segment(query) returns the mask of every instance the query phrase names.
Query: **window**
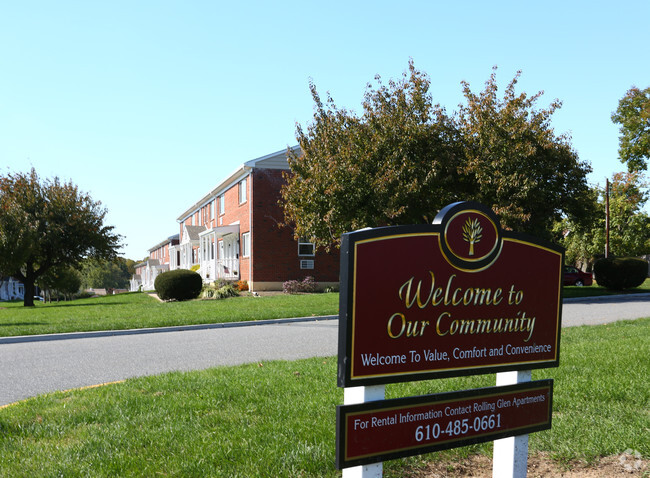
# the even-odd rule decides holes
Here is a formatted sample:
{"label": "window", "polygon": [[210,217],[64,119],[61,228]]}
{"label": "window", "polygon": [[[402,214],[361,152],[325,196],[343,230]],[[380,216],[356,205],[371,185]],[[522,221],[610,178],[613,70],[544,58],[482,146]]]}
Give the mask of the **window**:
{"label": "window", "polygon": [[215,214],[215,210],[216,198],[211,204],[211,219],[214,219],[216,217]]}
{"label": "window", "polygon": [[250,257],[250,246],[251,248],[250,239],[250,232],[247,232],[242,234],[242,256],[245,257]]}
{"label": "window", "polygon": [[223,215],[225,212],[225,195],[223,194],[219,196],[219,211],[220,215]]}
{"label": "window", "polygon": [[241,204],[247,201],[247,181],[245,177],[239,184],[239,203]]}
{"label": "window", "polygon": [[298,256],[314,256],[315,254],[315,249],[314,244],[305,240],[301,238],[298,243]]}

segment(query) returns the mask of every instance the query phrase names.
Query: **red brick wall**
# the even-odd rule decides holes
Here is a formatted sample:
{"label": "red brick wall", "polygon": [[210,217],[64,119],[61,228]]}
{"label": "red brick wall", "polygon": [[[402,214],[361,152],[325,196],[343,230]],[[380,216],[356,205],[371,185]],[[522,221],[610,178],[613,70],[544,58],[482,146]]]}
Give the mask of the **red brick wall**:
{"label": "red brick wall", "polygon": [[[255,169],[253,175],[252,197],[253,203],[253,225],[252,252],[254,263],[253,275],[252,280],[256,282],[283,282],[289,280],[301,280],[307,276],[313,276],[317,282],[339,282],[339,253],[337,249],[329,254],[322,251],[317,251],[315,257],[298,257],[298,242],[294,240],[291,227],[279,227],[284,218],[282,210],[278,203],[280,196],[280,189],[284,181],[281,170],[261,169]],[[306,270],[300,269],[300,259],[314,259],[314,270]]]}
{"label": "red brick wall", "polygon": [[[298,245],[290,228],[278,225],[283,221],[283,212],[279,204],[281,186],[284,182],[281,170],[263,169],[254,169],[252,174],[247,177],[247,193],[245,202],[239,204],[239,183],[235,184],[224,193],[225,214],[220,214],[222,196],[216,200],[215,211],[216,217],[212,217],[211,203],[199,208],[180,225],[182,234],[183,225],[192,225],[192,216],[196,225],[204,225],[209,228],[228,225],[238,222],[240,229],[240,246],[239,257],[240,276],[242,280],[258,282],[282,282],[293,279],[300,280],[307,276],[313,276],[317,282],[339,282],[339,254],[337,249],[329,254],[319,250],[314,257],[298,257]],[[251,231],[250,208],[253,216],[251,243],[251,256],[254,262],[252,272],[249,258],[244,258],[241,253],[243,234]],[[314,269],[309,270],[300,269],[300,259],[314,260]],[[219,249],[219,245],[215,243],[215,254]]]}
{"label": "red brick wall", "polygon": [[[242,244],[241,237],[243,233],[250,232],[249,206],[250,194],[250,177],[247,177],[246,186],[248,192],[246,201],[240,204],[239,201],[239,183],[235,184],[224,193],[225,202],[225,209],[224,214],[220,214],[220,205],[221,197],[218,198],[216,211],[217,219],[215,222],[217,226],[225,226],[239,221],[240,233],[239,255],[240,279],[250,281],[249,270],[249,258],[243,258],[241,252]],[[218,244],[214,246],[218,249]]]}

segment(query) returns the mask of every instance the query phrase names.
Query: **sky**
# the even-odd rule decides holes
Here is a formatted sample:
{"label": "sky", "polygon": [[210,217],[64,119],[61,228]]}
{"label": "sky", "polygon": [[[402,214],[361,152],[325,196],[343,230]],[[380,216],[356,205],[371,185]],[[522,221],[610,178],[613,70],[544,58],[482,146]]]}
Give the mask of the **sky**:
{"label": "sky", "polygon": [[307,125],[313,118],[313,104],[308,85],[312,80],[323,97],[329,91],[337,105],[359,113],[366,86],[379,74],[384,82],[401,78],[412,58],[416,67],[430,76],[432,97],[452,114],[463,101],[461,81],[468,81],[473,92],[481,92],[495,65],[501,92],[520,69],[522,73],[516,92],[545,93],[536,105],[544,109],[557,97],[564,105],[552,118],[556,134],[568,133],[580,159],[591,163],[590,184],[602,184],[616,172],[626,170],[618,158],[618,127],[609,118],[630,86],[650,87],[650,51],[648,47],[649,1],[446,1],[258,1],[224,2],[212,0],[19,1],[0,5],[0,174],[35,169],[41,178],[58,178],[75,183],[108,210],[105,222],[123,236],[122,256],[137,260],[146,257],[148,249],[180,230],[176,218],[243,163],[296,144],[296,124]]}

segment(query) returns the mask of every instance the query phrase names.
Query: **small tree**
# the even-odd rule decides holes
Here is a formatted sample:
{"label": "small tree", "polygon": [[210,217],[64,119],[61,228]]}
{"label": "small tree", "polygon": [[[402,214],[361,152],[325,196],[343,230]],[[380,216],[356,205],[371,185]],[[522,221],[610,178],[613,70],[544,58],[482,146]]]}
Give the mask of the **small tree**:
{"label": "small tree", "polygon": [[57,296],[60,294],[69,299],[80,290],[81,284],[81,280],[79,272],[70,267],[60,267],[51,269],[39,278],[38,283],[39,287],[46,291],[46,295],[51,298],[53,291]]}
{"label": "small tree", "polygon": [[650,87],[643,90],[633,86],[619,102],[618,109],[610,116],[613,122],[620,125],[619,154],[621,162],[626,163],[629,172],[642,171],[647,170],[647,162],[650,157]]}
{"label": "small tree", "polygon": [[128,288],[129,280],[133,273],[129,273],[128,265],[126,260],[119,257],[111,261],[105,260],[97,260],[89,259],[82,262],[81,273],[82,287],[85,289],[91,288],[118,289]]}
{"label": "small tree", "polygon": [[[643,174],[620,172],[614,174],[610,182],[610,251],[613,256],[639,256],[650,252],[650,216],[642,209],[648,198],[646,181]],[[589,195],[596,211],[588,225],[580,225],[566,219],[556,224],[556,231],[564,236],[560,241],[566,249],[566,258],[569,263],[591,264],[596,257],[604,254],[606,238],[605,225],[605,188],[596,186]]]}
{"label": "small tree", "polygon": [[101,203],[92,200],[90,196],[79,191],[72,182],[63,183],[57,178],[41,181],[33,168],[29,174],[17,173],[0,177],[0,273],[14,277],[22,281],[25,287],[24,306],[32,306],[36,281],[50,270],[67,266],[76,268],[85,257],[108,259],[114,258],[120,246],[121,237],[113,232],[114,227],[103,225],[107,211],[101,207]]}

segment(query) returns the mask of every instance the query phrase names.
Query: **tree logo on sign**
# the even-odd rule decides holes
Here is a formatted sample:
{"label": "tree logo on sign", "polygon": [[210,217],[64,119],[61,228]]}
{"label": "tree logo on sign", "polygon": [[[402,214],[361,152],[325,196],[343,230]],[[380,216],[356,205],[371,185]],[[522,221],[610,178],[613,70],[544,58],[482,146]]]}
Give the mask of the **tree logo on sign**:
{"label": "tree logo on sign", "polygon": [[439,212],[433,223],[442,225],[443,233],[440,243],[441,250],[445,258],[451,265],[460,270],[470,272],[476,272],[487,269],[498,257],[501,251],[502,243],[501,229],[499,220],[492,210],[478,203],[470,202],[460,202],[449,205]]}
{"label": "tree logo on sign", "polygon": [[472,256],[474,255],[474,244],[480,242],[482,235],[482,228],[478,219],[476,218],[472,219],[468,218],[465,223],[463,227],[463,239],[469,243],[469,255]]}

